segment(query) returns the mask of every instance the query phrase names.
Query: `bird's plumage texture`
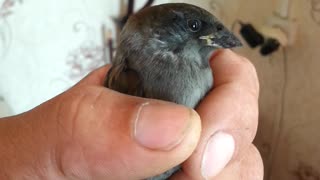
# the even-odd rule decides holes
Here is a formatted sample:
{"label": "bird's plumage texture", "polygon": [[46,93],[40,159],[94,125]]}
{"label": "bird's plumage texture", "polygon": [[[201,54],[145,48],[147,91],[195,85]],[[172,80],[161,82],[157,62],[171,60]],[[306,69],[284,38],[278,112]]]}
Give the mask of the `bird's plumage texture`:
{"label": "bird's plumage texture", "polygon": [[[105,86],[114,90],[127,94],[149,98],[159,99],[173,102],[194,108],[199,102],[213,86],[213,77],[209,62],[209,57],[216,49],[223,48],[232,48],[241,45],[240,41],[228,30],[224,26],[220,21],[207,11],[203,9],[193,5],[181,3],[171,3],[151,7],[144,9],[130,17],[123,29],[120,35],[120,40],[115,57],[112,63],[112,67],[107,75]],[[163,176],[159,176],[158,180],[167,178]]]}

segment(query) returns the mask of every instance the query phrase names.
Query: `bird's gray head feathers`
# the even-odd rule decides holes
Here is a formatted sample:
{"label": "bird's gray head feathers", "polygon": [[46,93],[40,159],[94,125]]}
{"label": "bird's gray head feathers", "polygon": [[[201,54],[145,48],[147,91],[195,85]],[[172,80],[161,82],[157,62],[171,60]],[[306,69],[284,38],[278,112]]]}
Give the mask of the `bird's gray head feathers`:
{"label": "bird's gray head feathers", "polygon": [[[210,47],[214,49],[223,48],[231,48],[241,46],[241,42],[215,17],[210,13],[203,9],[193,5],[181,3],[170,3],[147,8],[137,13],[129,19],[127,26],[124,29],[124,34],[125,38],[132,36],[132,32],[138,33],[144,39],[152,40],[157,44],[157,48],[165,48],[172,51],[177,51],[183,47],[187,43],[191,42],[200,47]],[[130,34],[125,35],[126,28],[129,28]]]}

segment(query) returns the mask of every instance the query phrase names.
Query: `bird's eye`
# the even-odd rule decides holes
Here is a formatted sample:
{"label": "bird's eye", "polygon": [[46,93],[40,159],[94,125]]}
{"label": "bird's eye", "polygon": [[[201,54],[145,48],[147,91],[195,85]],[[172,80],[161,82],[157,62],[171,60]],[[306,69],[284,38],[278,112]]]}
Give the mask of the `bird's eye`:
{"label": "bird's eye", "polygon": [[202,24],[200,20],[194,19],[190,19],[192,20],[188,20],[188,25],[189,29],[193,32],[198,32],[201,28]]}

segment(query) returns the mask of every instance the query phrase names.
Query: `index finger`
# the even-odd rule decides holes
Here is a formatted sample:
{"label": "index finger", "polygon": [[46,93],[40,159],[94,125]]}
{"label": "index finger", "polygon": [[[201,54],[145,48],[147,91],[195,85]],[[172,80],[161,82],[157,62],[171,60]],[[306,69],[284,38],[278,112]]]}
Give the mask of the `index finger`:
{"label": "index finger", "polygon": [[231,85],[236,86],[238,85],[257,96],[259,95],[259,84],[258,79],[255,68],[249,60],[235,53],[230,50],[221,50],[214,55],[211,59],[211,68],[212,68],[215,81],[214,84],[215,88],[225,85]]}
{"label": "index finger", "polygon": [[197,109],[202,121],[202,130],[201,139],[197,148],[193,155],[183,165],[184,170],[180,173],[187,173],[187,176],[193,179],[203,178],[208,179],[215,176],[228,165],[241,160],[241,153],[246,151],[250,146],[256,133],[258,118],[258,103],[259,85],[256,72],[254,66],[246,59],[236,54],[229,50],[224,50],[217,53],[211,60],[211,64],[215,81],[213,90],[202,100]]}

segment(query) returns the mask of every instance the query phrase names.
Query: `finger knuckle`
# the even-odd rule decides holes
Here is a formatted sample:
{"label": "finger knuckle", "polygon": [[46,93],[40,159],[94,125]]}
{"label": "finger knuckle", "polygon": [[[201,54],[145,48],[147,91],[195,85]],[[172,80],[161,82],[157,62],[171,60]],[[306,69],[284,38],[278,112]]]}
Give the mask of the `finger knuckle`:
{"label": "finger knuckle", "polygon": [[243,163],[244,164],[243,168],[247,168],[246,169],[242,171],[247,175],[248,179],[257,180],[262,180],[264,175],[264,167],[262,158],[258,149],[253,145],[251,145],[248,151],[247,156],[247,162]]}
{"label": "finger knuckle", "polygon": [[255,94],[259,93],[260,87],[258,77],[257,71],[254,64],[247,58],[242,56],[240,56],[241,61],[239,62],[241,62],[241,66],[243,73],[247,74],[247,76],[250,76],[250,81],[251,79],[254,89],[252,89],[258,93],[255,93]]}
{"label": "finger knuckle", "polygon": [[94,107],[102,93],[102,91],[93,87],[86,87],[84,86],[80,88],[71,89],[73,90],[69,93],[65,94],[65,96],[62,100],[61,104],[61,110],[64,118],[68,119],[73,121],[79,117],[81,117],[85,116],[92,111],[96,110],[95,109]]}
{"label": "finger knuckle", "polygon": [[246,70],[246,71],[251,73],[252,74],[256,74],[256,69],[254,65],[248,58],[241,56],[240,56],[242,68]]}

